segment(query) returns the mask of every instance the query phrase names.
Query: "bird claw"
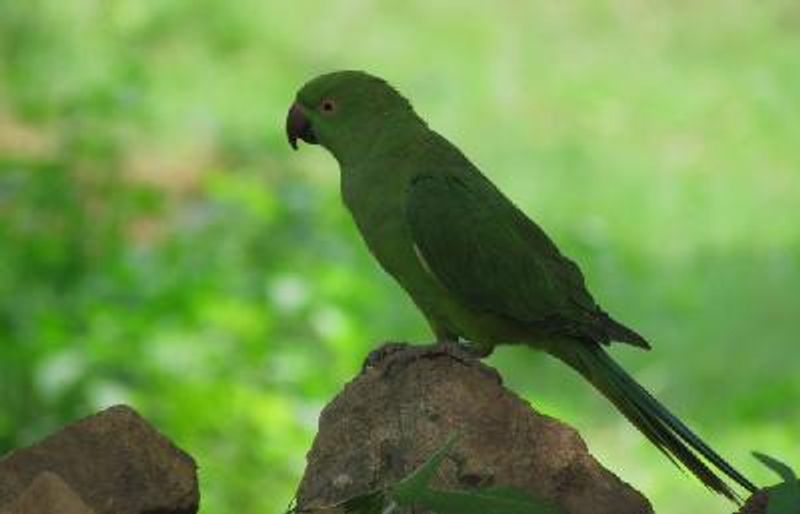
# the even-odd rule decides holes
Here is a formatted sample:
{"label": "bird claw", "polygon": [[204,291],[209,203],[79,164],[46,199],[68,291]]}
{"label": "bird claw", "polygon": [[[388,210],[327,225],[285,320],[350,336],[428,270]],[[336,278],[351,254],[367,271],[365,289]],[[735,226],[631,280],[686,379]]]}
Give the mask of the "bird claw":
{"label": "bird claw", "polygon": [[368,369],[377,367],[380,363],[388,358],[392,355],[402,351],[406,348],[410,346],[406,343],[389,342],[370,352],[365,359],[362,365],[362,373]]}
{"label": "bird claw", "polygon": [[444,340],[433,344],[421,346],[410,345],[403,343],[388,343],[373,351],[367,356],[362,367],[362,372],[368,369],[380,367],[382,376],[387,376],[399,364],[409,364],[425,358],[433,358],[439,356],[448,356],[457,361],[469,366],[473,365],[482,357],[488,354],[483,346],[470,344],[466,345],[452,340]]}

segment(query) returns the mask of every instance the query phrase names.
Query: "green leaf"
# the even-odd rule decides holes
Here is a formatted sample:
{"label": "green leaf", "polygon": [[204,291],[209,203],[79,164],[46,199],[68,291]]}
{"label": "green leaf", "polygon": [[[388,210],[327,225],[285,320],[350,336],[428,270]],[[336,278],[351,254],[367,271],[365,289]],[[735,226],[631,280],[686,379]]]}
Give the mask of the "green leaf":
{"label": "green leaf", "polygon": [[800,514],[800,483],[795,472],[789,466],[774,458],[758,452],[752,452],[755,457],[781,477],[784,481],[776,485],[763,488],[768,497],[767,510],[767,514]]}
{"label": "green leaf", "polygon": [[762,453],[753,451],[753,455],[766,466],[777,474],[786,482],[792,482],[797,480],[797,477],[794,471],[786,464],[772,457]]}
{"label": "green leaf", "polygon": [[384,490],[376,490],[350,499],[339,505],[346,514],[389,514],[399,507],[423,507],[434,511],[438,514],[563,514],[559,509],[547,502],[531,497],[528,493],[509,487],[498,487],[468,490],[443,491],[429,488],[429,483],[438,470],[443,460],[458,439],[458,435],[454,435],[421,466],[405,478]]}
{"label": "green leaf", "polygon": [[439,514],[484,514],[488,512],[495,514],[559,514],[559,510],[544,501],[535,499],[525,493],[512,488],[492,488],[466,491],[449,491],[427,490],[420,497],[416,499],[415,504],[435,511]]}
{"label": "green leaf", "polygon": [[387,514],[391,512],[393,501],[387,497],[386,491],[382,490],[378,490],[352,498],[344,502],[341,506],[342,510],[347,514]]}
{"label": "green leaf", "polygon": [[454,434],[446,441],[444,445],[431,456],[423,465],[413,472],[407,477],[391,487],[391,493],[401,504],[407,505],[423,496],[427,489],[428,484],[437,471],[443,459],[452,448],[459,436],[458,434]]}
{"label": "green leaf", "polygon": [[795,482],[794,484],[785,482],[778,485],[765,488],[768,496],[767,514],[800,514],[800,483]]}
{"label": "green leaf", "polygon": [[390,494],[400,505],[407,506],[415,505],[433,510],[439,514],[484,514],[488,512],[495,514],[558,514],[559,510],[545,502],[533,498],[526,493],[509,487],[488,488],[471,490],[443,491],[429,488],[429,483],[438,470],[444,458],[456,442],[458,436],[454,435],[416,471],[390,489]]}

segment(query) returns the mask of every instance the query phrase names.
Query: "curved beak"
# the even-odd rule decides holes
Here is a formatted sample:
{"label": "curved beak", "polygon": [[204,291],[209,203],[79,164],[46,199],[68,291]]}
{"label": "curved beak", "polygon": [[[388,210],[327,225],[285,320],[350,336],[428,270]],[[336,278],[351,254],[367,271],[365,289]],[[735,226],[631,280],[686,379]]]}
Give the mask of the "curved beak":
{"label": "curved beak", "polygon": [[286,121],[286,128],[287,138],[289,143],[293,149],[297,150],[297,140],[300,139],[310,144],[317,144],[318,142],[312,128],[309,120],[305,114],[302,106],[295,102],[289,110]]}

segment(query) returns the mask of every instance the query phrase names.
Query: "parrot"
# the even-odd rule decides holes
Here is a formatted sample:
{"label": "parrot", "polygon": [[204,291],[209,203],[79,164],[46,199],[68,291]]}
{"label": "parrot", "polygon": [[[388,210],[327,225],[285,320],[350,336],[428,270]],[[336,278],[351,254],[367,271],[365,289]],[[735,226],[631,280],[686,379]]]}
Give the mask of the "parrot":
{"label": "parrot", "polygon": [[614,341],[643,349],[651,349],[644,337],[611,317],[595,301],[577,264],[560,251],[552,239],[487,178],[453,143],[435,131],[416,113],[409,100],[383,79],[362,71],[344,70],[323,74],[306,82],[297,92],[286,118],[286,134],[291,148],[298,149],[298,140],[325,148],[339,163],[341,196],[368,248],[384,270],[398,282],[425,317],[438,343],[459,345],[477,359],[490,355],[496,345],[517,344],[544,351],[574,369],[604,395],[641,433],[677,466],[687,469],[709,489],[737,502],[740,498],[720,473],[752,493],[758,488],[733,467],[616,363],[605,349]]}

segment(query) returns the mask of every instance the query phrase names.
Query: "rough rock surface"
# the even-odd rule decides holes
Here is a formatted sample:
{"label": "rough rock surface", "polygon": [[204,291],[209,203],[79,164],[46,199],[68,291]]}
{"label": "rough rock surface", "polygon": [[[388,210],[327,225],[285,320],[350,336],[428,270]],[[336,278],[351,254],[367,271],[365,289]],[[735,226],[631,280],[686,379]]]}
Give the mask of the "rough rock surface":
{"label": "rough rock surface", "polygon": [[195,464],[192,458],[174,446],[128,406],[116,406],[72,424],[31,447],[13,452],[0,460],[0,514],[193,514],[197,512],[199,500]]}
{"label": "rough rock surface", "polygon": [[478,362],[440,350],[394,345],[386,350],[377,352],[362,374],[352,381],[322,412],[317,437],[307,458],[308,464],[297,495],[298,511],[318,509],[399,480],[418,467],[455,432],[462,435],[441,469],[434,486],[455,489],[492,485],[512,486],[551,500],[571,514],[652,514],[652,508],[645,497],[599,464],[589,453],[585,444],[575,430],[552,418],[539,414],[527,403],[505,388],[494,370]]}
{"label": "rough rock surface", "polygon": [[43,471],[33,481],[13,502],[0,512],[0,514],[44,514],[48,513],[69,514],[93,514],[94,510],[87,506],[79,496],[56,474],[48,471]]}

